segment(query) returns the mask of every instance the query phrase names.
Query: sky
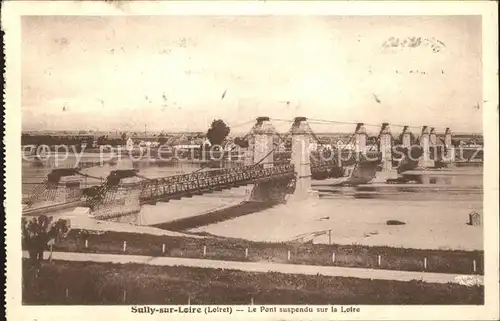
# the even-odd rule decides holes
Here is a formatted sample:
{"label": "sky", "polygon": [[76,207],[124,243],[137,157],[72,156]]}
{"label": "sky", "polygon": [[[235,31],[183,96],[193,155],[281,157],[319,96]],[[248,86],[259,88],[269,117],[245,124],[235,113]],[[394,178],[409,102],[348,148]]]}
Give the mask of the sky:
{"label": "sky", "polygon": [[[415,126],[427,125],[443,131],[446,126],[457,132],[482,132],[481,18],[477,16],[423,16],[419,17],[359,16],[43,16],[24,16],[22,20],[22,122],[24,130],[63,129],[126,131],[160,130],[171,131],[205,131],[213,119],[221,118],[236,131],[246,132],[251,125],[238,126],[259,116],[290,120],[297,116],[305,116],[311,119],[379,124],[383,122]],[[330,124],[312,126],[315,131],[345,131],[354,126]],[[283,131],[291,124],[277,121],[274,126]]]}

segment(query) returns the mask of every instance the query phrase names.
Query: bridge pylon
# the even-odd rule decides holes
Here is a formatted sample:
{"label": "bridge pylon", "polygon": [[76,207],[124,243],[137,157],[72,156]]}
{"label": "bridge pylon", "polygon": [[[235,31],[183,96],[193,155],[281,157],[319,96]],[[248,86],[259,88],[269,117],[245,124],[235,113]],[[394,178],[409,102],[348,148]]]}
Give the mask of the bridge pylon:
{"label": "bridge pylon", "polygon": [[276,135],[276,131],[274,127],[270,121],[270,117],[259,117],[256,119],[256,123],[253,129],[253,162],[256,163],[260,162],[264,168],[268,168],[273,167],[274,157],[274,136]]}
{"label": "bridge pylon", "polygon": [[[271,122],[269,117],[264,116],[256,118],[256,122],[252,129],[248,139],[249,143],[248,152],[245,162],[245,165],[256,165],[257,163],[262,165],[264,169],[273,167],[274,163],[274,137],[276,133],[275,129]],[[285,182],[273,181],[268,182],[260,182],[253,184],[247,185],[246,196],[246,201],[261,202],[275,201],[283,197],[286,185]]]}
{"label": "bridge pylon", "polygon": [[409,130],[409,126],[404,126],[402,133],[402,146],[406,148],[411,148],[412,144],[412,134],[410,128]]}
{"label": "bridge pylon", "polygon": [[381,153],[382,160],[381,161],[382,168],[381,172],[377,172],[377,180],[382,181],[387,181],[387,179],[397,179],[397,171],[393,168],[392,163],[393,157],[392,152],[393,144],[393,138],[391,132],[390,127],[388,123],[382,123],[381,130],[379,136],[379,150]]}
{"label": "bridge pylon", "polygon": [[63,195],[64,202],[70,202],[79,201],[82,197],[83,195],[81,187],[81,181],[80,177],[76,176],[67,176],[65,177],[61,177],[60,185],[61,184],[62,184],[64,188],[64,197]]}
{"label": "bridge pylon", "polygon": [[290,196],[289,200],[304,200],[310,198],[316,198],[317,194],[311,189],[311,172],[310,149],[310,136],[312,131],[307,121],[307,117],[296,117],[292,126],[291,132],[292,138],[292,151],[291,162],[294,166],[295,176],[296,181],[295,184],[295,192]]}
{"label": "bridge pylon", "polygon": [[430,128],[429,137],[429,145],[432,146],[436,146],[437,144],[437,135],[434,127],[432,127]]}
{"label": "bridge pylon", "polygon": [[116,170],[112,171],[103,184],[98,187],[97,194],[88,200],[91,212],[97,219],[109,219],[122,217],[140,212],[140,200],[139,200],[141,189],[139,188],[139,182],[136,177],[136,170],[132,170]]}
{"label": "bridge pylon", "polygon": [[455,160],[455,151],[454,147],[452,143],[452,133],[449,127],[445,129],[444,137],[445,157],[444,159],[449,162],[454,162]]}
{"label": "bridge pylon", "polygon": [[380,151],[382,155],[382,170],[387,172],[392,170],[392,136],[389,124],[387,123],[383,123],[381,129],[379,138],[380,140]]}
{"label": "bridge pylon", "polygon": [[364,123],[358,123],[356,127],[355,134],[355,142],[356,152],[364,154],[366,154],[366,147],[367,135],[368,137]]}
{"label": "bridge pylon", "polygon": [[418,166],[423,168],[427,168],[434,167],[434,162],[435,161],[431,160],[430,153],[430,131],[428,126],[423,126],[422,129],[420,137],[420,145],[422,149],[423,154],[419,160]]}
{"label": "bridge pylon", "polygon": [[254,131],[255,127],[255,124],[250,131],[247,137],[248,143],[248,147],[246,152],[244,155],[244,165],[247,166],[254,164],[254,157],[255,135]]}
{"label": "bridge pylon", "polygon": [[68,203],[80,201],[82,197],[82,191],[80,187],[80,177],[74,175],[77,169],[71,168],[63,168],[61,169],[54,169],[47,175],[47,179],[35,188],[26,203],[26,210],[32,210],[45,207],[62,205]]}

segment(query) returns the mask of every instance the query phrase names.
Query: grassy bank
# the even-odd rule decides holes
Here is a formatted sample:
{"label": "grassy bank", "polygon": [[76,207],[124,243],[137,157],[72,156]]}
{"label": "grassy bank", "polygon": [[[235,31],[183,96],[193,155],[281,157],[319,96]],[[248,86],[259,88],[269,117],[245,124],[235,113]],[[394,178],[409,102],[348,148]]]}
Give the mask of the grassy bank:
{"label": "grassy bank", "polygon": [[[483,259],[484,253],[480,251],[460,251],[426,250],[385,247],[372,247],[356,245],[340,245],[277,243],[254,242],[240,239],[233,239],[213,237],[201,238],[178,237],[114,232],[105,232],[99,235],[89,233],[79,230],[72,230],[66,239],[54,245],[54,251],[128,254],[151,256],[164,256],[198,258],[238,261],[267,261],[283,263],[371,268],[412,271],[422,271],[465,274],[483,274]],[[476,272],[473,271],[473,261],[476,261]],[[123,252],[123,244],[126,240],[126,250]],[[335,262],[331,256],[335,252]],[[86,240],[89,247],[85,247]],[[290,251],[290,260],[287,259]],[[427,266],[423,267],[426,260]],[[245,255],[248,248],[248,256]]]}
{"label": "grassy bank", "polygon": [[254,273],[230,270],[177,267],[160,267],[131,264],[105,264],[101,263],[57,261],[51,264],[47,263],[42,267],[39,276],[35,279],[27,263],[23,265],[23,304],[83,305],[106,304],[187,304],[189,299],[191,304],[249,304],[253,298],[255,304],[483,304],[485,288],[477,286],[469,288],[461,285],[451,284],[431,284],[415,281],[409,282],[370,280],[337,277],[294,275],[275,273]]}

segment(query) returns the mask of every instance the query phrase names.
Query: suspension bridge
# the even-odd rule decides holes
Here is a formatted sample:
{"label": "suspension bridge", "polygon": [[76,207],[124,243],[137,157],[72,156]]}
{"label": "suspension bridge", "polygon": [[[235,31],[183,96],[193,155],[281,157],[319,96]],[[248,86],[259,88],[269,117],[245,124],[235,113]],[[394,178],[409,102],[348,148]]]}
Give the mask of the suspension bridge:
{"label": "suspension bridge", "polygon": [[[286,198],[301,200],[315,195],[311,188],[311,180],[324,177],[359,176],[368,175],[364,169],[377,167],[385,180],[397,178],[398,171],[418,168],[430,168],[443,161],[443,155],[453,160],[454,154],[451,131],[447,128],[442,139],[438,139],[436,131],[428,126],[423,126],[418,137],[410,131],[411,126],[402,126],[403,130],[397,142],[392,135],[389,124],[385,123],[381,125],[374,150],[367,145],[368,135],[365,128],[369,124],[355,123],[355,129],[344,146],[333,150],[325,145],[311,129],[309,122],[328,124],[328,121],[310,120],[304,117],[297,117],[291,121],[291,127],[285,135],[278,134],[271,121],[284,121],[267,117],[259,117],[244,138],[249,142],[243,165],[233,168],[198,170],[191,173],[151,179],[140,175],[138,170],[134,169],[111,171],[101,185],[83,189],[80,185],[80,177],[98,178],[81,172],[83,167],[90,167],[97,164],[83,164],[70,168],[53,169],[44,181],[35,187],[25,203],[23,213],[33,212],[37,202],[53,202],[47,207],[68,206],[84,206],[89,208],[94,216],[100,218],[122,215],[139,210],[141,205],[180,199],[247,185],[251,187],[247,199],[253,201],[278,201]],[[409,161],[407,156],[416,145],[418,161]],[[292,142],[290,151],[279,151],[279,146],[287,140]],[[284,160],[276,161],[278,153],[285,154]],[[401,151],[402,158],[396,160],[395,151]],[[355,150],[345,149],[351,142],[355,145]],[[317,144],[317,149],[311,151],[310,147],[313,142]],[[438,149],[445,149],[439,156],[434,152]]]}

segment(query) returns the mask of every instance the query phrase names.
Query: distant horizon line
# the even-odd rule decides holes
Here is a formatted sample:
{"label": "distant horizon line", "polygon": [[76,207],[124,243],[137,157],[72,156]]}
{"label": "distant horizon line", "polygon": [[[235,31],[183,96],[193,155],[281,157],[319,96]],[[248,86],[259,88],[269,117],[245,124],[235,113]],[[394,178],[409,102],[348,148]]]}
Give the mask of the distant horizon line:
{"label": "distant horizon line", "polygon": [[[206,134],[207,130],[201,131],[185,131],[179,130],[167,131],[163,130],[155,131],[150,131],[144,132],[131,130],[129,131],[113,131],[89,130],[84,133],[76,133],[83,130],[63,130],[65,129],[55,130],[46,129],[42,130],[21,130],[21,134],[32,133],[55,133],[68,132],[65,134],[70,135],[74,134],[79,135],[88,135],[107,133],[137,133],[139,137],[144,136],[148,136],[148,134],[162,134],[160,133],[169,134]],[[451,127],[452,135],[467,135],[484,136],[484,132],[460,131],[455,132]],[[354,133],[354,130],[350,131],[318,131],[314,133],[315,135],[330,134],[350,134]],[[239,132],[235,131],[236,132],[230,132],[229,135],[234,134],[246,134],[248,131],[243,131]],[[275,131],[279,134],[284,134],[288,133],[288,131]],[[398,133],[402,132],[402,130],[393,130],[392,133]],[[444,130],[443,132],[438,131],[437,135],[444,134]],[[366,131],[369,133],[378,131]],[[413,131],[411,132],[417,133],[417,131]]]}

